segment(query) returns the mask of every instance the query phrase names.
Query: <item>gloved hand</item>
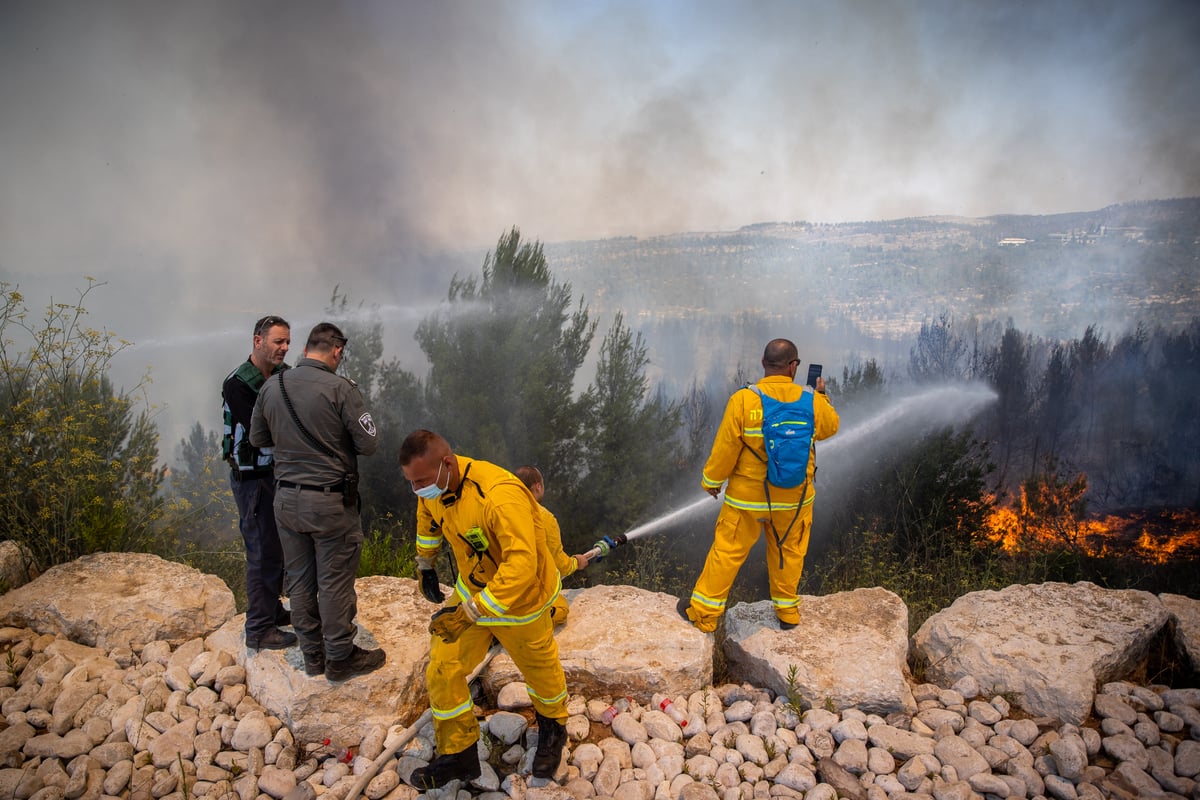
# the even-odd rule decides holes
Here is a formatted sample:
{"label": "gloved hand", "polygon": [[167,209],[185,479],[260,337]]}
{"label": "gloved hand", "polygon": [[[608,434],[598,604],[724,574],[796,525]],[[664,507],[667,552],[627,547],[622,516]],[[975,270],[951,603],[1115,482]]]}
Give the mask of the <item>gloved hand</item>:
{"label": "gloved hand", "polygon": [[422,595],[430,602],[439,604],[443,602],[445,598],[443,591],[441,589],[436,571],[432,569],[419,569],[420,579],[420,587]]}
{"label": "gloved hand", "polygon": [[429,628],[430,634],[440,636],[446,643],[454,643],[480,617],[474,606],[473,601],[468,600],[462,603],[442,608],[432,616]]}

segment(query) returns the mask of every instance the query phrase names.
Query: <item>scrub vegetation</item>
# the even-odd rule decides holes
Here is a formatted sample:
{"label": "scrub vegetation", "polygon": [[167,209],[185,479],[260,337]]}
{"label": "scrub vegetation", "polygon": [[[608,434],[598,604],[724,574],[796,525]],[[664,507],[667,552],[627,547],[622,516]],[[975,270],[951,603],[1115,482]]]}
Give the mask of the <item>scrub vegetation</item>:
{"label": "scrub vegetation", "polygon": [[6,536],[25,544],[43,568],[95,551],[157,549],[163,545],[160,527],[167,503],[161,491],[167,469],[159,463],[158,435],[149,410],[137,410],[143,383],[128,390],[115,390],[106,375],[112,358],[129,344],[110,332],[89,327],[84,302],[96,284],[91,281],[74,302],[50,302],[41,318],[30,315],[24,297],[8,283],[0,283],[0,470],[4,486],[0,493],[0,528]]}
{"label": "scrub vegetation", "polygon": [[[1182,387],[1200,385],[1200,318],[1173,330],[1141,327],[1112,340],[1093,325],[1077,340],[1046,340],[1007,324],[957,320],[947,313],[925,321],[903,365],[847,356],[845,365],[825,372],[844,432],[924,387],[964,383],[989,387],[996,399],[960,426],[928,425],[908,431],[902,442],[868,443],[836,474],[819,473],[813,536],[801,592],[818,595],[870,585],[892,589],[908,603],[912,628],[965,592],[1027,582],[1091,579],[1103,585],[1192,594],[1199,553],[1163,540],[1170,557],[1153,562],[1114,542],[1098,548],[1089,519],[1131,508],[1194,509],[1200,502],[1200,421]],[[569,284],[555,280],[542,248],[513,229],[501,236],[476,277],[452,278],[444,305],[420,323],[415,339],[430,368],[419,377],[384,353],[382,324],[372,310],[334,288],[326,314],[350,336],[343,372],[357,380],[381,434],[379,452],[361,461],[365,540],[361,574],[412,576],[415,498],[395,467],[400,441],[413,428],[427,427],[446,435],[459,452],[512,466],[536,464],[546,477],[546,504],[558,516],[568,554],[697,500],[701,467],[728,394],[761,374],[757,364],[728,365],[726,377],[694,381],[683,393],[663,388],[646,338],[618,313],[604,332]],[[219,457],[218,434],[198,422],[177,447],[175,469],[161,465],[152,411],[145,405],[145,382],[128,391],[109,384],[107,367],[127,342],[85,325],[89,284],[74,303],[49,304],[42,319],[33,318],[16,288],[0,283],[0,373],[3,487],[0,491],[0,530],[29,547],[42,568],[100,550],[143,550],[180,560],[221,576],[241,598],[244,565],[226,467]],[[566,581],[567,587],[621,582],[678,595],[691,587],[711,538],[711,520],[688,521],[646,536]],[[765,597],[763,559],[752,553],[735,586],[731,602]],[[760,320],[751,331],[732,323],[720,336],[763,335]]]}

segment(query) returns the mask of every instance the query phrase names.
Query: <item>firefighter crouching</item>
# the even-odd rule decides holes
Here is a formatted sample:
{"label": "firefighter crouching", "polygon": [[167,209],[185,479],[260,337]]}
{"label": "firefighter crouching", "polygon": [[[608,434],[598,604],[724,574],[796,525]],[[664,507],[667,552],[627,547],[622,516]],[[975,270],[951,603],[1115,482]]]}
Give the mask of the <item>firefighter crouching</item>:
{"label": "firefighter crouching", "polygon": [[416,546],[422,594],[433,603],[444,601],[433,565],[442,545],[449,544],[459,575],[450,601],[431,619],[430,661],[426,675],[438,755],[429,766],[413,771],[410,783],[422,791],[443,786],[453,780],[470,781],[482,774],[476,747],[480,734],[466,675],[484,656],[494,639],[500,642],[522,674],[536,713],[538,741],[531,772],[535,778],[552,779],[558,768],[566,738],[566,684],[554,635],[550,610],[560,590],[560,577],[551,557],[533,495],[512,473],[494,464],[454,454],[446,439],[428,430],[416,430],[405,439],[400,450],[400,468],[418,496]]}

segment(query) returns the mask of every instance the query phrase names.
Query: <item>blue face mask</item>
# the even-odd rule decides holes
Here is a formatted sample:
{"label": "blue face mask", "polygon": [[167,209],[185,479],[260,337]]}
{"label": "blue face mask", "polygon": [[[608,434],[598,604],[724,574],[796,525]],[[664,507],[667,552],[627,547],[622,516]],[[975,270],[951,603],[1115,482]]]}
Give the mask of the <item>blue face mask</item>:
{"label": "blue face mask", "polygon": [[439,465],[439,472],[433,483],[419,489],[413,487],[414,493],[420,498],[431,501],[439,498],[445,491],[447,487],[440,487],[439,484],[444,462]]}

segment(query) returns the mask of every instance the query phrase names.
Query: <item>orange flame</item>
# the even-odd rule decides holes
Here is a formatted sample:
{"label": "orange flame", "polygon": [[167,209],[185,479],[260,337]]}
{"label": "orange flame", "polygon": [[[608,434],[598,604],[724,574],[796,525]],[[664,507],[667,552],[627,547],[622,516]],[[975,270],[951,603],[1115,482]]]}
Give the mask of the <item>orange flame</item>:
{"label": "orange flame", "polygon": [[1200,558],[1200,512],[1190,509],[1164,509],[1140,510],[1089,518],[1066,513],[1063,505],[1047,504],[1043,498],[1031,505],[1026,490],[1022,487],[1020,498],[1014,506],[996,505],[986,523],[988,538],[998,543],[1009,553],[1064,546],[1094,557],[1135,557],[1150,564],[1163,564],[1178,558]]}

